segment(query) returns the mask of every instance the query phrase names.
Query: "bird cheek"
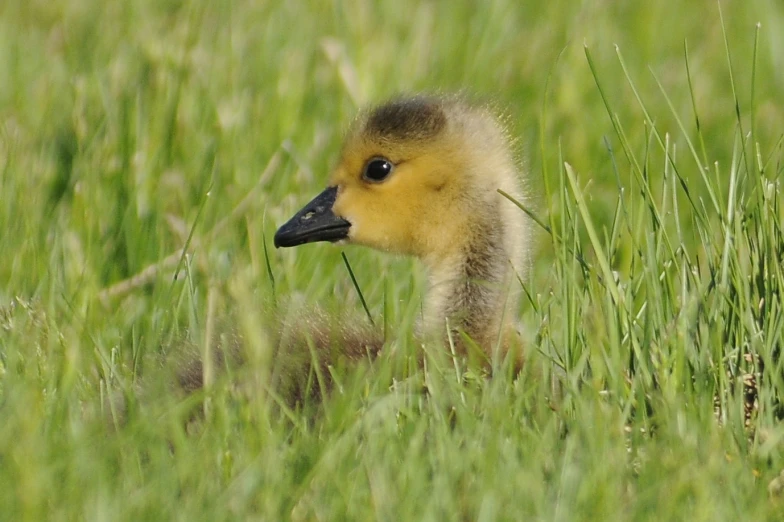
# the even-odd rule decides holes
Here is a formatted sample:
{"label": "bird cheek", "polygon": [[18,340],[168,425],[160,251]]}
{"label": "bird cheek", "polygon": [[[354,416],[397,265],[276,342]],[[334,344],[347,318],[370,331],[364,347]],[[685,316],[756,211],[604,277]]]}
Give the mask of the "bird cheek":
{"label": "bird cheek", "polygon": [[362,228],[360,223],[362,222],[350,216],[343,218],[351,223],[351,227],[349,229],[347,237],[344,242],[347,243],[351,243],[358,242],[358,239],[360,236]]}
{"label": "bird cheek", "polygon": [[[348,239],[353,242],[361,242],[363,233],[368,226],[372,229],[372,215],[368,217],[369,209],[373,207],[363,198],[363,194],[352,187],[347,187],[343,186],[339,190],[338,196],[333,206],[333,213],[338,216],[348,221],[351,225],[348,235]],[[367,222],[371,222],[369,226]]]}
{"label": "bird cheek", "polygon": [[350,242],[367,246],[378,249],[385,250],[389,250],[390,239],[388,235],[387,227],[375,217],[371,215],[365,215],[353,214],[347,218],[352,224],[349,233],[348,238]]}

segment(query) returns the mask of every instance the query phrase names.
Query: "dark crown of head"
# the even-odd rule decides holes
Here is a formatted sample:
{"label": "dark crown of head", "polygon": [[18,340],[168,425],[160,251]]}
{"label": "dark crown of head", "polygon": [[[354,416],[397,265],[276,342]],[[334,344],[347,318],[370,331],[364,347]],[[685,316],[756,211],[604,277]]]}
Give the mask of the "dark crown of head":
{"label": "dark crown of head", "polygon": [[394,100],[376,108],[371,112],[367,120],[366,129],[370,135],[383,139],[403,141],[421,140],[431,138],[438,134],[446,124],[446,116],[440,101],[436,99],[421,97],[407,99]]}

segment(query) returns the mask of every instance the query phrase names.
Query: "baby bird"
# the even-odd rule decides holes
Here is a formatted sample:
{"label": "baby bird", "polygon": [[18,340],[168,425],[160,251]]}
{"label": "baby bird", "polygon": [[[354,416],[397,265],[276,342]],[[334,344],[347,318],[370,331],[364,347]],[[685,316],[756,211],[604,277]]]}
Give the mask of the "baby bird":
{"label": "baby bird", "polygon": [[420,333],[423,339],[452,343],[460,355],[468,355],[476,345],[487,362],[498,361],[513,349],[516,367],[520,359],[520,344],[508,310],[515,301],[516,276],[524,277],[531,231],[523,213],[500,193],[500,189],[523,203],[526,199],[521,187],[520,172],[513,156],[506,131],[488,109],[451,97],[413,97],[396,99],[360,114],[350,129],[327,188],[276,231],[275,247],[290,247],[318,241],[359,244],[388,252],[419,257],[428,271],[428,284]]}

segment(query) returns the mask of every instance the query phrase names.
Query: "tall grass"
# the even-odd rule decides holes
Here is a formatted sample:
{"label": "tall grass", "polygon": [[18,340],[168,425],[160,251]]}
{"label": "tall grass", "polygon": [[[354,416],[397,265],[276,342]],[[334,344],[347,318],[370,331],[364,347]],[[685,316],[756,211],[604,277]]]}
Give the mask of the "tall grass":
{"label": "tall grass", "polygon": [[[0,518],[10,520],[268,519],[495,520],[780,520],[782,507],[767,487],[784,466],[781,448],[783,239],[780,177],[784,168],[783,8],[774,1],[703,3],[510,2],[311,2],[7,1],[0,5],[0,376]],[[415,263],[356,248],[316,245],[279,253],[270,247],[275,227],[322,188],[345,128],[358,107],[398,92],[465,90],[505,106],[541,224],[531,271],[521,283],[529,297],[515,313],[533,357],[523,377],[483,380],[435,361],[424,371],[407,366],[403,355],[418,348],[411,332],[421,310],[422,276]],[[394,339],[388,354],[372,365],[335,369],[336,390],[320,410],[288,410],[268,384],[276,367],[264,328],[272,303],[285,301],[352,311],[358,322],[370,317]],[[212,368],[207,391],[186,397],[174,389],[172,367],[211,344],[226,321],[244,334],[250,355],[247,367],[228,374]]]}

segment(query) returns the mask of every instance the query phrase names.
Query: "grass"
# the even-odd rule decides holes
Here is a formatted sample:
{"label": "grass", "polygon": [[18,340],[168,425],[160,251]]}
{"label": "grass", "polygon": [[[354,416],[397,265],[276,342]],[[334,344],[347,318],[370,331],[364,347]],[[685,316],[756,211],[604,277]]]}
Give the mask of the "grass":
{"label": "grass", "polygon": [[[781,417],[784,256],[780,179],[784,168],[783,9],[774,0],[720,3],[492,2],[349,3],[337,2],[7,1],[0,8],[0,513],[5,520],[281,520],[780,520],[782,505],[766,488],[784,466]],[[301,300],[328,310],[340,307],[395,334],[399,354],[415,348],[412,333],[421,302],[422,276],[413,262],[359,249],[318,245],[282,252],[270,248],[275,227],[322,187],[346,126],[358,106],[401,92],[466,90],[504,105],[527,169],[537,217],[543,224],[531,273],[522,283],[531,296],[516,313],[535,359],[523,379],[478,380],[435,362],[427,371],[405,370],[398,354],[359,369],[336,369],[339,387],[320,412],[282,410],[267,382],[275,366],[263,328],[266,311],[274,300]],[[254,357],[240,374],[214,373],[208,392],[187,398],[172,390],[171,367],[187,356],[178,340],[185,335],[200,347],[227,321],[243,332]],[[548,383],[556,365],[566,370],[562,396],[554,401]],[[194,406],[207,410],[197,425],[186,423]]]}

